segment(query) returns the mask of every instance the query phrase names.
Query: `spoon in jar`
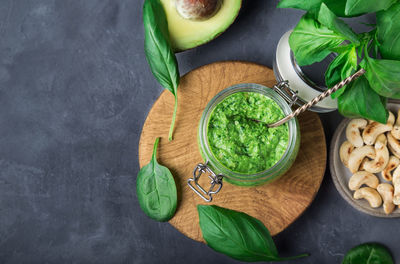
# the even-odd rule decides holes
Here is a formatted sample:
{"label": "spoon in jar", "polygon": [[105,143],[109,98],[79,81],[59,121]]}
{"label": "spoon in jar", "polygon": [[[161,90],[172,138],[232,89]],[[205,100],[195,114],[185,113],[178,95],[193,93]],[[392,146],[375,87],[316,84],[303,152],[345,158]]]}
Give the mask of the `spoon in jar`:
{"label": "spoon in jar", "polygon": [[[333,87],[327,90],[316,97],[306,104],[305,104],[297,109],[289,115],[271,124],[265,124],[270,128],[271,128],[279,126],[283,124],[302,113],[325,98],[338,90],[361,76],[365,73],[365,69],[360,69],[360,70],[345,79],[337,84]],[[257,122],[261,122],[263,121],[252,119],[253,121]]]}

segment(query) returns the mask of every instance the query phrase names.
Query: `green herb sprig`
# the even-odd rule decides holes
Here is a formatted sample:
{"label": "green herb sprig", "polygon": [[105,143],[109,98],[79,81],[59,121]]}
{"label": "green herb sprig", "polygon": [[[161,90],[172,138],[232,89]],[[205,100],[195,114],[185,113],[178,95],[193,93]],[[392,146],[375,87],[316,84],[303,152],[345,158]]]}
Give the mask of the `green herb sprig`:
{"label": "green herb sprig", "polygon": [[309,255],[303,254],[297,256],[284,258],[279,257],[277,249],[268,230],[261,221],[244,213],[212,205],[197,205],[200,222],[200,226],[204,240],[207,242],[207,245],[216,251],[238,260],[247,262],[268,261],[281,261],[301,258]]}
{"label": "green herb sprig", "polygon": [[175,54],[170,43],[168,28],[168,24],[163,6],[159,0],[145,0],[143,8],[143,19],[145,35],[145,54],[153,74],[156,79],[163,87],[171,92],[175,96],[175,101],[172,119],[169,134],[169,140],[172,140],[178,104],[178,98],[177,91],[180,79],[178,64]]}
{"label": "green herb sprig", "polygon": [[357,246],[348,251],[343,260],[341,264],[358,264],[362,263],[367,264],[394,264],[394,262],[390,252],[386,247],[380,244],[376,243],[366,243]]}
{"label": "green herb sprig", "polygon": [[[337,98],[339,112],[343,115],[349,117],[361,117],[377,121],[385,124],[389,115],[386,106],[387,98],[400,98],[400,22],[400,2],[396,0],[362,0],[281,0],[277,7],[286,8],[297,8],[307,11],[293,31],[289,39],[289,43],[297,62],[301,66],[309,65],[322,60],[334,51],[338,55],[329,65],[325,74],[325,82],[329,88],[361,68],[366,69],[366,74],[354,82],[332,94],[332,98]],[[377,23],[369,32],[357,34],[342,20],[337,16],[356,16],[376,11]]]}
{"label": "green herb sprig", "polygon": [[137,177],[137,195],[140,206],[147,216],[157,221],[167,221],[172,218],[175,213],[177,205],[177,193],[175,181],[169,169],[159,164],[156,157],[157,149],[159,142],[159,138],[157,138],[154,145],[153,154],[150,162],[141,169]]}

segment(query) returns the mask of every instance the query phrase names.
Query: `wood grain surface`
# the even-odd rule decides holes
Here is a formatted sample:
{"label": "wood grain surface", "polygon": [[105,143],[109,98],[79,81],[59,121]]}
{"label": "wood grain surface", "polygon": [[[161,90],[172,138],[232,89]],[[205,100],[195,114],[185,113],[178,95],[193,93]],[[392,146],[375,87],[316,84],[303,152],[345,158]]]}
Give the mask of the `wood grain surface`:
{"label": "wood grain surface", "polygon": [[[173,110],[173,96],[165,90],[154,104],[145,122],[142,132],[139,145],[139,161],[141,167],[147,164],[151,158],[153,145],[156,137],[161,137],[157,157],[160,164],[167,166],[175,177],[178,193],[178,207],[175,216],[170,220],[170,224],[187,236],[198,241],[203,241],[199,225],[196,204],[207,204],[187,186],[187,180],[191,175],[196,164],[203,161],[197,143],[197,131],[200,118],[207,103],[220,91],[232,85],[240,83],[256,83],[271,87],[276,83],[272,70],[264,66],[245,62],[230,62],[213,63],[194,70],[183,76],[178,91],[179,103],[173,142],[168,142],[167,138]],[[300,216],[311,203],[319,189],[326,167],[326,147],[324,131],[318,115],[311,112],[307,112],[299,116],[301,135],[301,144],[299,153],[295,163],[289,171],[279,179],[271,183],[255,187],[242,187],[231,185],[225,181],[221,192],[214,196],[213,202],[209,203],[244,212],[262,221],[270,231],[272,235],[276,235],[287,227]]]}

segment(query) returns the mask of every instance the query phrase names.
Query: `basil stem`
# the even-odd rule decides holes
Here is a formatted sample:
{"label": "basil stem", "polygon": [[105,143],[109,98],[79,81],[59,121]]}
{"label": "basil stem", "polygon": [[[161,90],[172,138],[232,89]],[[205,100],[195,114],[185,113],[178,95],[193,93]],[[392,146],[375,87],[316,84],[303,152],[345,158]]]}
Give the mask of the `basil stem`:
{"label": "basil stem", "polygon": [[150,66],[152,73],[161,86],[170,91],[175,97],[175,104],[169,134],[169,140],[171,141],[173,137],[174,126],[176,117],[178,100],[177,97],[177,90],[180,79],[179,70],[177,60],[174,52],[170,44],[168,25],[165,12],[160,0],[145,0],[143,8],[143,19],[145,35],[145,41],[144,45],[146,58]]}

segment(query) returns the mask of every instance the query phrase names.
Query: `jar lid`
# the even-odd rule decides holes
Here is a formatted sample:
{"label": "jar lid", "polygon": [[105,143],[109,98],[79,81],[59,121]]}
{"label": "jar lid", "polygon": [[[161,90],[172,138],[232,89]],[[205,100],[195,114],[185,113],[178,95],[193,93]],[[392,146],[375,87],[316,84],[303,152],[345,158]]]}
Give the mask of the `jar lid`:
{"label": "jar lid", "polygon": [[[310,101],[326,89],[327,88],[318,86],[305,75],[295,60],[289,45],[289,37],[292,31],[287,31],[281,38],[277,46],[276,55],[274,62],[274,73],[278,81],[288,81],[291,89],[298,92],[298,98],[299,96],[298,104],[302,105]],[[319,112],[329,112],[337,109],[337,100],[328,97],[318,103],[309,110]]]}

